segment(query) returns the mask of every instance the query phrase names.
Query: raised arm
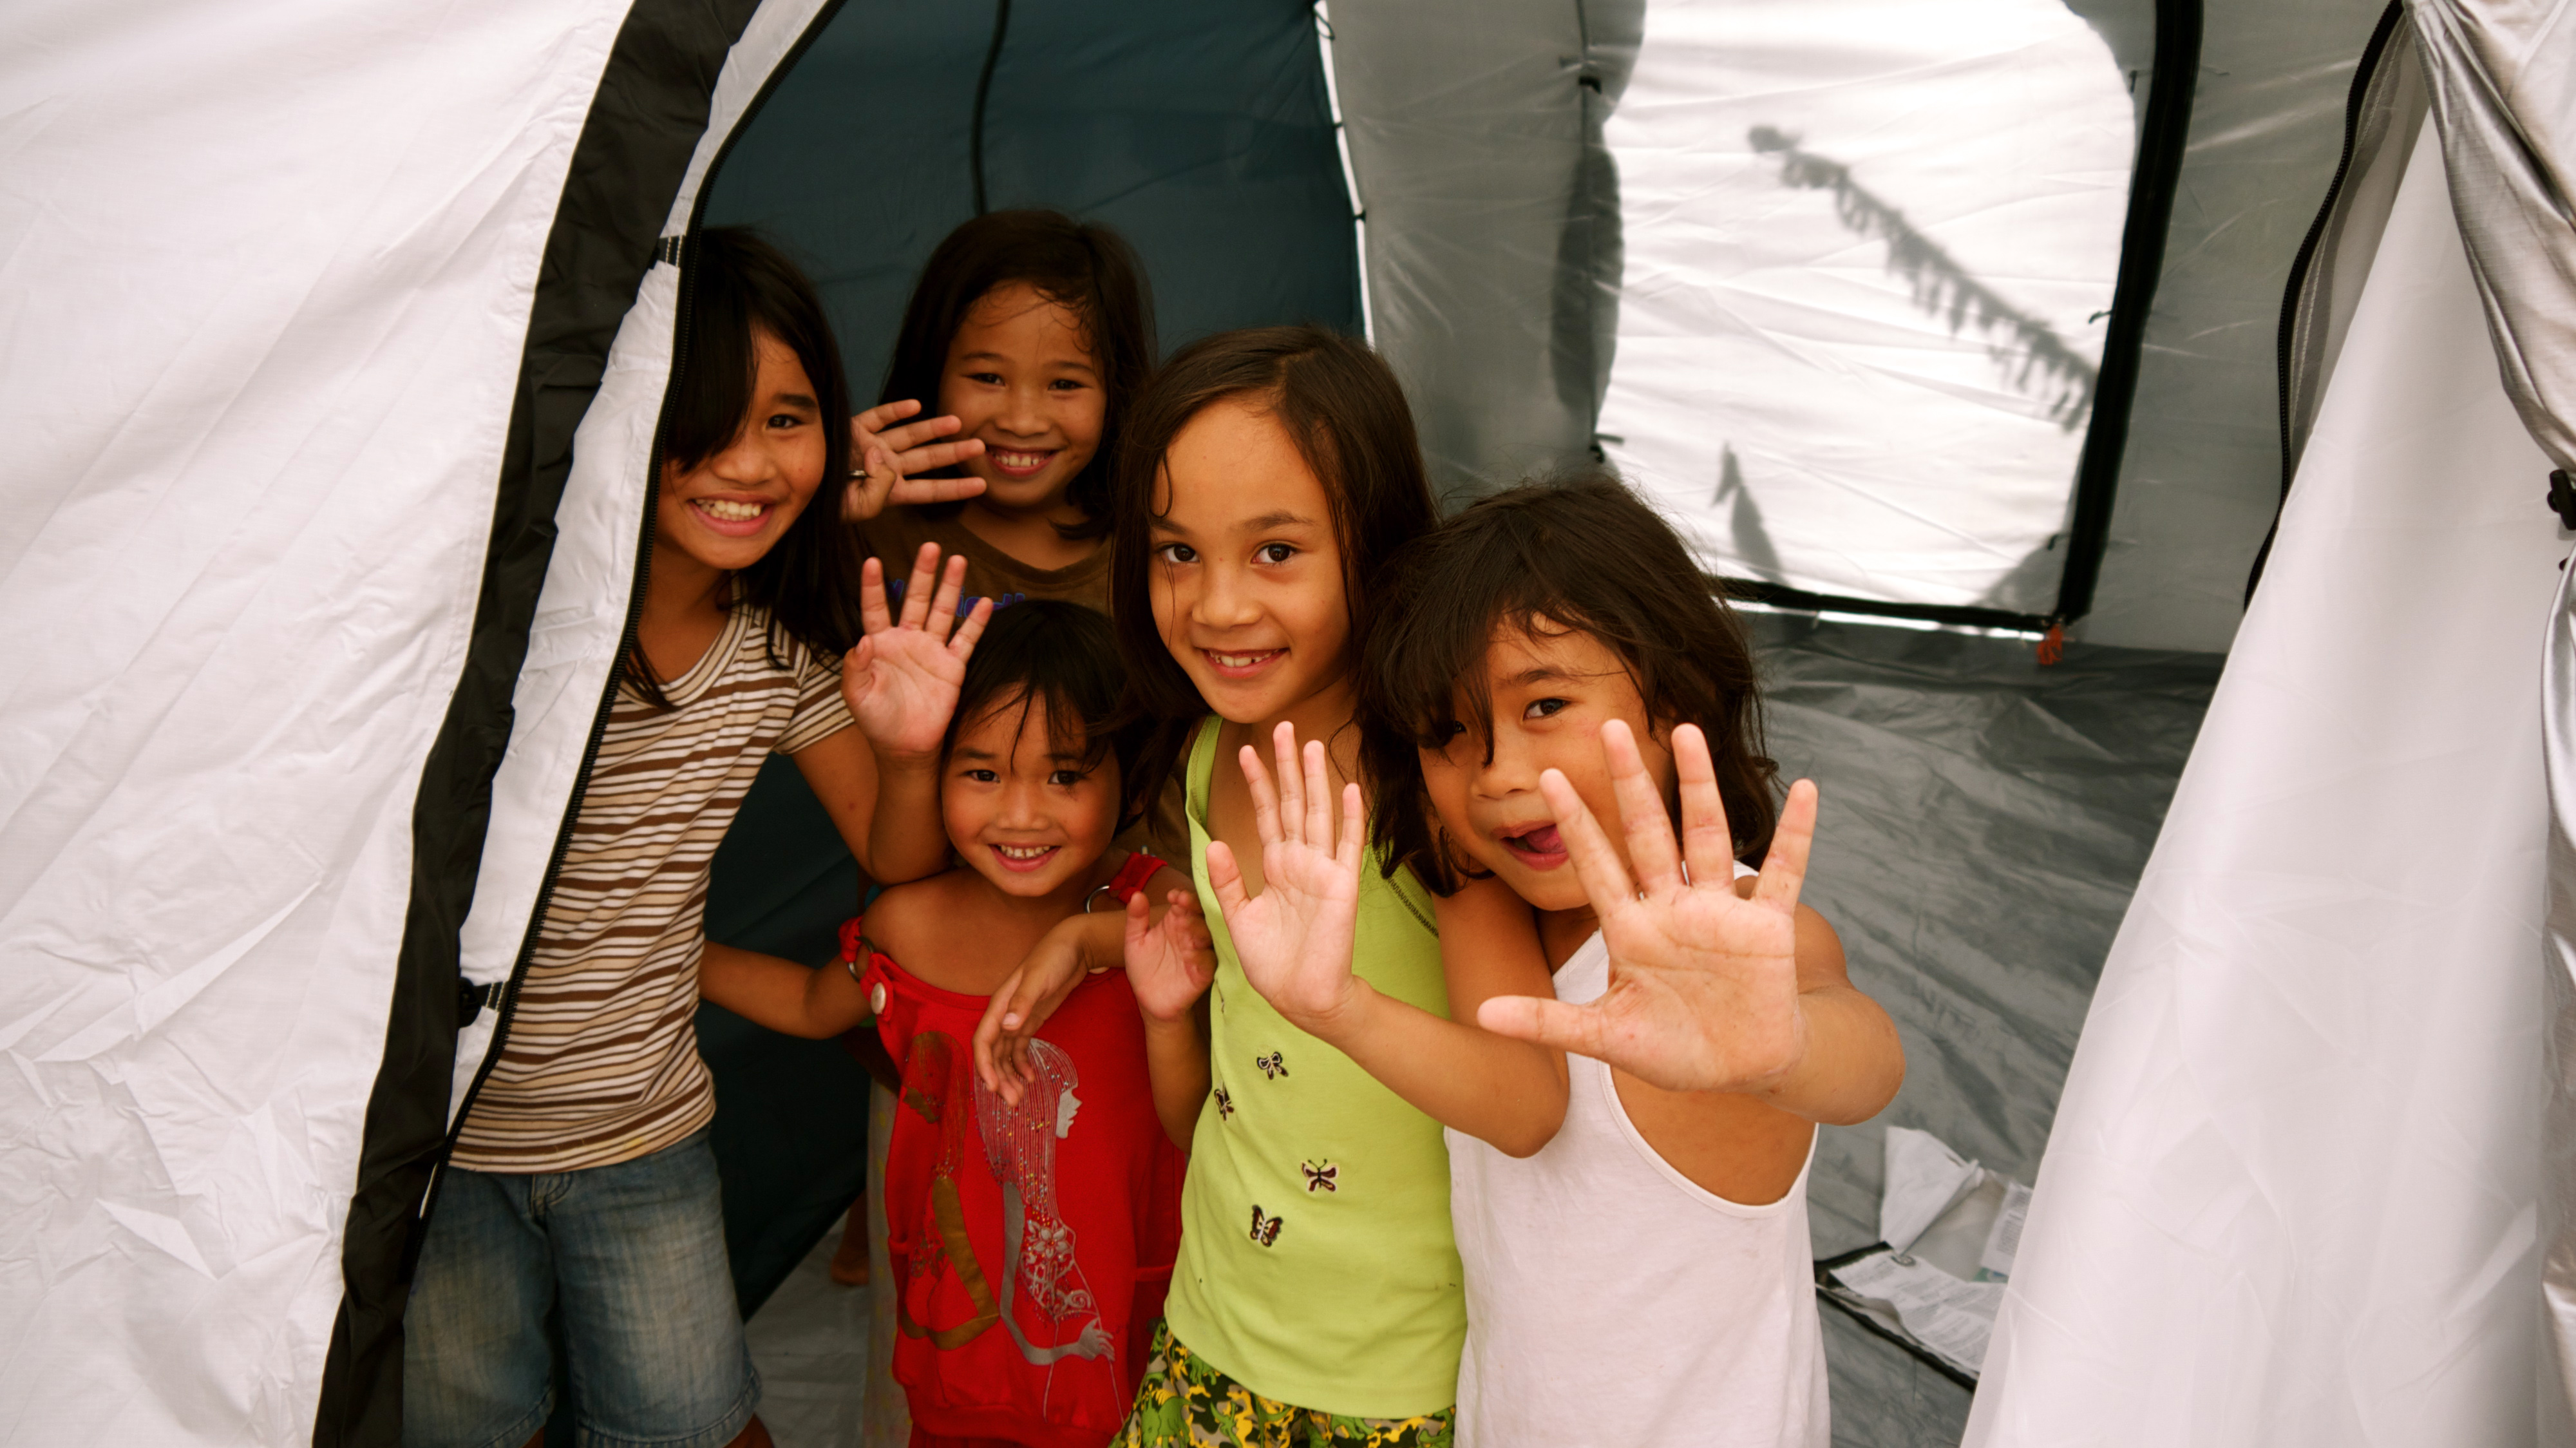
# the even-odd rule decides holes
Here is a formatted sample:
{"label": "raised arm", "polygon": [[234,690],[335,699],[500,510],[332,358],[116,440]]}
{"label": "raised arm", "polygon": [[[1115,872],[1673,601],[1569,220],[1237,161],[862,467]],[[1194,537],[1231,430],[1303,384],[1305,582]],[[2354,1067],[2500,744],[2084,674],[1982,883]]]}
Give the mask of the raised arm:
{"label": "raised arm", "polygon": [[[990,615],[989,599],[961,620],[954,612],[966,569],[964,557],[951,557],[942,576],[937,546],[926,543],[917,555],[900,617],[889,615],[880,562],[867,559],[861,579],[864,636],[843,661],[842,694],[859,728],[828,737],[792,756],[868,876],[891,885],[924,877],[945,868],[948,851],[938,800],[938,755],[973,646]],[[939,574],[935,599],[929,583]]]}
{"label": "raised arm", "polygon": [[1264,893],[1247,899],[1238,864],[1221,840],[1209,846],[1208,873],[1248,980],[1289,1022],[1341,1050],[1401,1097],[1442,1124],[1477,1137],[1514,1156],[1528,1156],[1547,1144],[1563,1122],[1568,1078],[1561,1053],[1547,1046],[1506,1038],[1466,1023],[1486,999],[1551,989],[1530,912],[1504,887],[1485,881],[1438,906],[1443,964],[1454,1021],[1381,993],[1353,973],[1351,961],[1364,827],[1357,785],[1345,786],[1338,829],[1320,741],[1306,744],[1301,771],[1292,726],[1282,725],[1274,738],[1280,776],[1275,790],[1254,749],[1241,751],[1263,845]]}

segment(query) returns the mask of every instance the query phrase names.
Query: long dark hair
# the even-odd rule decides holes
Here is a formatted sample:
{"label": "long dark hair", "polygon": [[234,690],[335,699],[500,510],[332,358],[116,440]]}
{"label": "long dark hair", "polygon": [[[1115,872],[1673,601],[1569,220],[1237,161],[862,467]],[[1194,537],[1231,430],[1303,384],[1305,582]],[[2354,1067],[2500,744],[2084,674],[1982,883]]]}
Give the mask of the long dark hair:
{"label": "long dark hair", "polygon": [[1478,502],[1392,560],[1374,602],[1379,612],[1358,679],[1365,769],[1373,791],[1373,835],[1388,871],[1409,863],[1435,891],[1454,892],[1465,867],[1444,848],[1425,796],[1418,750],[1443,747],[1451,724],[1462,725],[1491,751],[1493,738],[1485,657],[1497,628],[1581,630],[1620,656],[1660,737],[1685,721],[1705,731],[1738,857],[1757,864],[1767,851],[1776,821],[1776,764],[1766,754],[1756,663],[1741,625],[1670,525],[1607,470],[1592,470],[1559,480],[1523,486]]}
{"label": "long dark hair", "polygon": [[[986,213],[957,227],[934,249],[908,302],[879,402],[919,400],[925,416],[938,412],[939,388],[952,341],[976,303],[999,287],[1021,282],[1074,314],[1101,376],[1105,406],[1100,448],[1067,487],[1067,500],[1085,516],[1082,523],[1057,527],[1065,538],[1096,538],[1108,530],[1107,497],[1127,414],[1152,369],[1156,352],[1151,294],[1142,269],[1128,243],[1105,224],[1079,222],[1057,211],[1030,209]],[[931,517],[954,516],[963,503],[914,505]]]}
{"label": "long dark hair", "polygon": [[[774,246],[747,227],[709,227],[689,241],[683,260],[683,314],[679,335],[688,340],[667,396],[662,422],[662,461],[686,472],[727,447],[747,425],[757,386],[756,334],[767,334],[794,353],[817,392],[825,449],[822,480],[801,514],[763,558],[733,574],[725,606],[749,605],[765,610],[771,662],[784,669],[791,641],[836,658],[854,645],[862,631],[855,600],[862,555],[857,534],[841,519],[840,496],[849,472],[850,408],[846,375],[824,309],[809,279]],[[669,706],[638,642],[631,648],[623,667],[626,684],[655,704]],[[653,483],[657,500],[664,476],[658,468]]]}
{"label": "long dark hair", "polygon": [[1086,770],[1113,756],[1121,772],[1117,827],[1122,831],[1140,817],[1148,797],[1140,791],[1136,767],[1145,729],[1122,718],[1120,668],[1109,620],[1091,608],[1065,601],[1031,599],[996,610],[970,658],[942,746],[943,760],[954,748],[961,731],[994,707],[1017,705],[1024,725],[1027,711],[1035,702],[1045,704],[1051,751],[1079,757]]}
{"label": "long dark hair", "polygon": [[1159,635],[1151,608],[1153,525],[1163,460],[1174,438],[1197,414],[1222,401],[1247,400],[1269,409],[1323,487],[1342,560],[1345,605],[1349,622],[1346,663],[1356,668],[1373,628],[1373,609],[1361,606],[1388,555],[1438,522],[1412,417],[1400,384],[1382,359],[1363,342],[1312,325],[1242,330],[1205,337],[1175,353],[1138,401],[1121,455],[1110,509],[1112,614],[1128,685],[1128,707],[1137,718],[1153,721],[1140,768],[1158,790],[1209,707]]}

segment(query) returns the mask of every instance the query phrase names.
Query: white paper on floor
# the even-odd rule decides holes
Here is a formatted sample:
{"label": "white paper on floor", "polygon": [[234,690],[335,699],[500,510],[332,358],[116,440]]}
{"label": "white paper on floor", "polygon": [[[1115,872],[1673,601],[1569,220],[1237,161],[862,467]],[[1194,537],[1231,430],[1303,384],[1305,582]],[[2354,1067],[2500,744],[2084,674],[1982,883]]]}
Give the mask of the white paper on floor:
{"label": "white paper on floor", "polygon": [[1829,1269],[1840,1300],[1863,1311],[1890,1333],[1910,1340],[1971,1377],[1978,1373],[2015,1255],[2030,1196],[2029,1188],[1962,1157],[1930,1133],[1892,1126],[1886,1132],[1886,1162],[1880,1220],[1885,1247]]}

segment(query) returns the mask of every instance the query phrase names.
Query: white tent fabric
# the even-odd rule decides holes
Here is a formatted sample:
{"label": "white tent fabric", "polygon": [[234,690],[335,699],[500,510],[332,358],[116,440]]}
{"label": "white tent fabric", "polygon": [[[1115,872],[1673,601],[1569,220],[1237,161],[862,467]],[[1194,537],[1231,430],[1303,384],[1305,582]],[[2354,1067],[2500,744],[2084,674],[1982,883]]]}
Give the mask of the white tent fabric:
{"label": "white tent fabric", "polygon": [[1966,1439],[1972,1445],[2503,1445],[2532,1438],[2539,1058],[2535,961],[2544,878],[2537,644],[2564,546],[2536,498],[2546,466],[2501,390],[2429,127],[2411,159],[2304,457],[2272,559],[2099,987],[2060,1107]]}
{"label": "white tent fabric", "polygon": [[2136,138],[2129,85],[2100,35],[2058,0],[1986,0],[1929,7],[1881,0],[1670,0],[1650,6],[1635,71],[1605,133],[1619,172],[1625,248],[1616,355],[1598,427],[1609,459],[1659,502],[1717,572],[1829,594],[2045,614],[2056,607],[2064,530],[2118,270]]}
{"label": "white tent fabric", "polygon": [[422,12],[313,3],[113,9],[31,0],[0,12],[0,307],[0,421],[11,440],[0,556],[0,635],[10,640],[0,703],[0,1207],[0,1438],[25,1443],[293,1442],[310,1438],[324,1350],[341,1297],[339,1250],[409,891],[413,793],[467,645],[530,298],[569,157],[625,7],[610,0],[465,0]]}

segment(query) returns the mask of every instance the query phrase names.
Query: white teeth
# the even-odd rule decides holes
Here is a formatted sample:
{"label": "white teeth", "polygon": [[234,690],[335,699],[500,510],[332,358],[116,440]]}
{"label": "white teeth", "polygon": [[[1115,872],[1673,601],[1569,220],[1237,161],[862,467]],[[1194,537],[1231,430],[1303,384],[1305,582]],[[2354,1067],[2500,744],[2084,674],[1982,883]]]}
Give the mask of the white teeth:
{"label": "white teeth", "polygon": [[995,845],[996,850],[1006,858],[1017,860],[1033,860],[1051,853],[1055,847],[1051,846],[1026,846],[1016,847],[1004,845]]}
{"label": "white teeth", "polygon": [[767,505],[709,498],[696,499],[694,504],[713,518],[728,521],[746,521],[760,517],[767,509]]}
{"label": "white teeth", "polygon": [[992,455],[998,465],[1013,469],[1027,469],[1041,466],[1051,454],[996,451]]}
{"label": "white teeth", "polygon": [[1241,668],[1250,667],[1264,660],[1277,651],[1270,651],[1265,653],[1236,655],[1212,652],[1212,656],[1222,667]]}

